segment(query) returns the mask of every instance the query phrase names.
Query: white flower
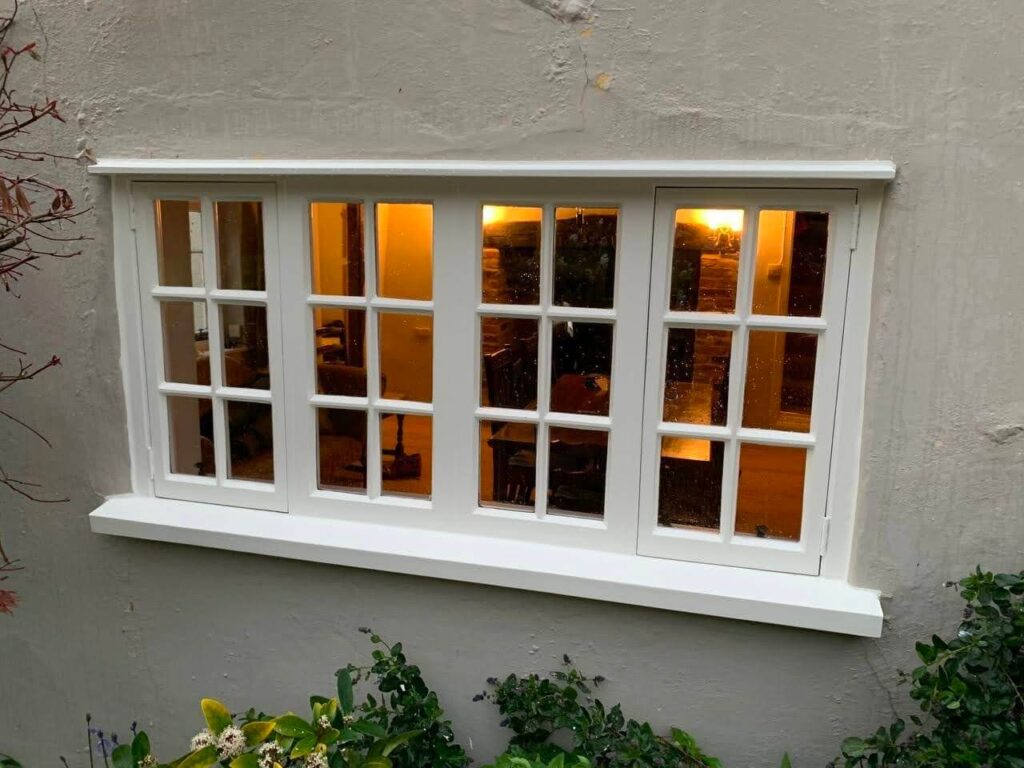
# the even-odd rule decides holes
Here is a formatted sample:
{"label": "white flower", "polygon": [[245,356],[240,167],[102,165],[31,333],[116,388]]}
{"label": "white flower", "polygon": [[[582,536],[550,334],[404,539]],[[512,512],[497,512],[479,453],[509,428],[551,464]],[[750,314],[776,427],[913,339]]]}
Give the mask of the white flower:
{"label": "white flower", "polygon": [[281,748],[276,742],[266,742],[259,747],[257,751],[259,768],[273,768],[274,764],[280,762],[283,755]]}
{"label": "white flower", "polygon": [[139,763],[140,768],[156,768],[158,762],[156,758],[151,754],[147,754]]}
{"label": "white flower", "polygon": [[304,760],[305,768],[327,768],[327,761],[323,753],[319,751],[314,751],[307,755]]}
{"label": "white flower", "polygon": [[219,735],[217,741],[218,756],[222,760],[231,759],[238,756],[244,751],[246,744],[245,736],[241,730],[234,726],[227,726]]}
{"label": "white flower", "polygon": [[215,742],[214,736],[208,729],[204,729],[192,737],[190,745],[192,751],[195,751],[211,745]]}
{"label": "white flower", "polygon": [[318,720],[318,725],[320,729],[327,729],[331,727],[330,719],[325,715],[321,715]]}

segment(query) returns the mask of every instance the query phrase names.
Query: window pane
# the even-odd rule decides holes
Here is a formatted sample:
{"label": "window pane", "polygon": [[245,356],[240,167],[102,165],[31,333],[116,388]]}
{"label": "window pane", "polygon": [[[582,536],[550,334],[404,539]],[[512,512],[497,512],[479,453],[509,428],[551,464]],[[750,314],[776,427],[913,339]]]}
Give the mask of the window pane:
{"label": "window pane", "polygon": [[354,203],[314,202],[310,207],[312,262],[312,290],[313,294],[361,296],[365,295],[363,227],[363,205]]}
{"label": "window pane", "polygon": [[206,301],[166,301],[161,303],[164,355],[164,377],[167,382],[206,385],[210,385],[209,350]]}
{"label": "window pane", "polygon": [[663,419],[669,421],[721,426],[726,424],[732,335],[730,331],[678,328],[668,330]]}
{"label": "window pane", "polygon": [[200,201],[159,200],[154,202],[157,239],[158,271],[159,284],[165,286],[200,287],[204,285],[203,251]]}
{"label": "window pane", "polygon": [[365,493],[366,484],[367,430],[367,413],[360,410],[316,408],[318,432],[318,489],[331,490]]}
{"label": "window pane", "polygon": [[725,443],[718,441],[712,441],[689,438],[663,436],[661,440],[658,515],[659,525],[669,527],[696,528],[718,531],[720,524],[722,482]]}
{"label": "window pane", "polygon": [[532,424],[513,422],[481,421],[480,426],[480,483],[479,504],[484,507],[519,508],[529,511],[534,509],[536,480],[536,426]]}
{"label": "window pane", "polygon": [[265,290],[264,246],[263,237],[262,204],[258,201],[217,201],[214,206],[219,278],[218,284],[221,289]]}
{"label": "window pane", "polygon": [[735,531],[739,534],[748,534],[763,538],[799,540],[800,536],[806,456],[806,449],[760,445],[745,443],[740,446],[739,475]]}
{"label": "window pane", "polygon": [[428,402],[432,401],[432,316],[424,314],[402,313],[379,313],[380,374],[383,398]]}
{"label": "window pane", "polygon": [[542,208],[536,207],[500,206],[486,205],[482,207],[482,300],[486,303],[535,305],[539,303]]}
{"label": "window pane", "polygon": [[740,209],[681,209],[676,211],[670,283],[670,310],[732,313],[736,306],[737,279],[744,212]]}
{"label": "window pane", "polygon": [[603,431],[556,427],[550,427],[550,438],[548,497],[548,510],[553,513],[567,513],[602,518],[604,512],[608,433]]}
{"label": "window pane", "polygon": [[223,339],[224,386],[263,389],[270,389],[270,372],[268,356],[267,325],[266,308],[262,306],[223,304],[221,308],[221,327]]}
{"label": "window pane", "polygon": [[225,402],[230,449],[227,477],[233,479],[266,482],[274,482],[274,470],[272,409],[271,405],[263,403],[236,401]]}
{"label": "window pane", "polygon": [[552,325],[551,411],[570,413],[605,415],[609,414],[610,383],[613,326],[609,324],[571,321],[558,321]]}
{"label": "window pane", "polygon": [[481,404],[486,406],[535,410],[537,397],[538,337],[538,321],[534,319],[495,317],[482,317],[481,322],[482,367],[481,372]]}
{"label": "window pane", "polygon": [[809,432],[816,357],[817,338],[816,334],[770,331],[749,331],[748,359],[742,423],[746,427],[804,432]]}
{"label": "window pane", "polygon": [[317,394],[362,397],[367,395],[367,373],[364,356],[365,324],[365,310],[322,307],[313,309],[314,338],[317,372]]}
{"label": "window pane", "polygon": [[177,474],[198,475],[211,477],[215,476],[212,412],[212,404],[210,399],[173,396],[167,397],[170,471]]}
{"label": "window pane", "polygon": [[430,416],[380,413],[380,423],[382,466],[382,489],[385,494],[408,496],[429,499],[431,495],[432,426]]}
{"label": "window pane", "polygon": [[378,295],[383,297],[424,300],[430,300],[432,295],[432,204],[413,204],[381,203],[376,206],[377,222],[378,282]]}
{"label": "window pane", "polygon": [[828,238],[829,214],[821,212],[769,211],[760,211],[757,238],[757,254],[753,293],[753,314],[800,316],[821,316]]}
{"label": "window pane", "polygon": [[555,236],[554,305],[609,308],[613,306],[618,210],[614,208],[588,208],[560,207],[555,210],[556,227]]}

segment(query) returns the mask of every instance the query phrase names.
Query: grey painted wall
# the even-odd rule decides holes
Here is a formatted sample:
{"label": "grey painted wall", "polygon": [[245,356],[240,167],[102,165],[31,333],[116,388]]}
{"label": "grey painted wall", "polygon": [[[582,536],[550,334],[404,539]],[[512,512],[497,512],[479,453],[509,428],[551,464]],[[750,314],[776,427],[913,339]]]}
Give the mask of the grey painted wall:
{"label": "grey painted wall", "polygon": [[958,601],[940,586],[980,561],[992,568],[1022,567],[1024,425],[1024,215],[1024,50],[1015,31],[1024,27],[1024,5],[1014,0],[972,4],[927,0],[839,2],[701,3],[595,0],[592,23],[562,20],[587,15],[584,0],[376,0],[171,1],[35,0],[25,8],[17,39],[44,39],[45,60],[22,72],[23,90],[64,100],[68,126],[39,140],[51,148],[130,156],[895,159],[901,172],[885,203],[875,282],[861,499],[855,557],[855,580],[890,594],[886,632],[879,642],[548,596],[102,537],[89,533],[86,515],[107,494],[126,491],[129,483],[112,277],[108,183],[70,165],[59,170],[75,194],[94,208],[82,223],[91,240],[83,256],[26,279],[20,300],[0,299],[2,340],[62,355],[64,366],[4,402],[56,440],[52,450],[5,429],[0,455],[8,471],[34,474],[71,502],[41,507],[4,496],[0,519],[7,546],[28,568],[13,581],[25,602],[13,618],[0,617],[0,747],[44,766],[63,753],[84,764],[79,718],[87,710],[109,728],[140,719],[169,755],[199,726],[198,697],[215,694],[236,706],[301,707],[310,689],[329,689],[333,668],[367,650],[355,627],[367,623],[404,642],[437,687],[477,759],[489,758],[503,739],[489,705],[469,702],[492,672],[552,668],[563,650],[610,679],[605,695],[658,724],[682,723],[731,766],[774,766],[787,748],[800,766],[819,766],[835,754],[840,735],[869,728],[903,704],[893,670],[911,664],[912,639],[955,622]]}

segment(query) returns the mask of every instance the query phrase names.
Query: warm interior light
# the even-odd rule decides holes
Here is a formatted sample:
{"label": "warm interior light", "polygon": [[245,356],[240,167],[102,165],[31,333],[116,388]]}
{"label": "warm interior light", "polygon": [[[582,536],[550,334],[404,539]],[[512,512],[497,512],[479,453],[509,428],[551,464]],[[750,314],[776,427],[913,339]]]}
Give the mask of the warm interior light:
{"label": "warm interior light", "polygon": [[723,228],[736,232],[742,231],[743,225],[744,211],[741,209],[702,209],[698,211],[698,216],[701,222],[713,230],[717,230]]}
{"label": "warm interior light", "polygon": [[482,212],[482,221],[484,226],[488,225],[502,218],[503,216],[503,206],[484,205]]}

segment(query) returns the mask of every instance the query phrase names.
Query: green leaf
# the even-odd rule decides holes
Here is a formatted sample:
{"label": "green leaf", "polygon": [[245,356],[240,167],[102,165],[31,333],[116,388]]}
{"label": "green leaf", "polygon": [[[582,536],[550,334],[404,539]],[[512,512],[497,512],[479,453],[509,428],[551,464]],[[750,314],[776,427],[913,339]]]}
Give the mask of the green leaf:
{"label": "green leaf", "polygon": [[12,757],[6,754],[0,753],[0,768],[22,768],[20,763]]}
{"label": "green leaf", "polygon": [[210,698],[205,698],[201,700],[201,708],[209,729],[213,734],[220,734],[224,729],[232,724],[232,717],[226,706],[217,700]]}
{"label": "green leaf", "polygon": [[123,744],[116,747],[113,751],[111,757],[113,768],[134,768],[131,745],[127,744]]}
{"label": "green leaf", "polygon": [[247,753],[240,755],[231,761],[229,768],[258,768],[258,761],[259,759],[256,753]]}
{"label": "green leaf", "polygon": [[[377,754],[387,757],[396,749],[404,745],[423,731],[419,730],[412,730],[397,734],[388,738],[382,742],[377,743],[382,745]],[[379,746],[375,743],[374,747]]]}
{"label": "green leaf", "polygon": [[781,764],[780,763],[780,768],[792,768],[792,764],[788,753],[784,753]]}
{"label": "green leaf", "polygon": [[138,765],[147,756],[151,754],[151,746],[148,736],[145,731],[139,731],[135,736],[131,744],[132,758],[135,765]]}
{"label": "green leaf", "polygon": [[342,712],[347,715],[353,711],[354,705],[354,689],[351,674],[348,669],[339,669],[337,672],[337,681],[338,699]]}
{"label": "green leaf", "polygon": [[303,738],[314,734],[315,730],[312,725],[291,712],[275,719],[275,730],[282,735],[290,737]]}
{"label": "green leaf", "polygon": [[275,730],[275,721],[272,720],[268,721],[256,721],[245,724],[242,728],[243,733],[245,736],[247,745],[252,746],[260,744],[268,739]]}
{"label": "green leaf", "polygon": [[367,758],[361,762],[361,768],[391,768],[392,762],[389,758],[382,756],[374,756]]}
{"label": "green leaf", "polygon": [[218,762],[218,754],[215,746],[209,745],[191,753],[178,763],[177,768],[205,768]]}
{"label": "green leaf", "polygon": [[386,737],[387,733],[385,729],[378,725],[369,721],[361,720],[353,723],[351,727],[355,731],[378,738],[382,738]]}
{"label": "green leaf", "polygon": [[844,757],[853,758],[857,758],[863,756],[866,750],[867,746],[866,742],[862,738],[851,737],[844,740],[841,746],[841,750]]}
{"label": "green leaf", "polygon": [[310,735],[300,740],[295,746],[290,754],[291,759],[297,759],[305,756],[313,752],[317,744],[317,740],[315,735]]}

